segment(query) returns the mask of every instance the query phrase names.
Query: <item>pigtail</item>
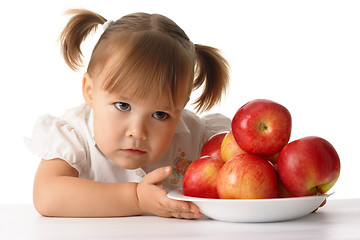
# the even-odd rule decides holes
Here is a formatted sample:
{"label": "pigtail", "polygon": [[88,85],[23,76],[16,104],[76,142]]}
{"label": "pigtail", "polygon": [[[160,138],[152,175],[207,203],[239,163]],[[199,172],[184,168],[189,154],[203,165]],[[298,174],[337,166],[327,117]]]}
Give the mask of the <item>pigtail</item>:
{"label": "pigtail", "polygon": [[107,20],[101,16],[91,11],[83,9],[72,9],[65,12],[65,14],[74,15],[69,21],[62,32],[59,39],[61,44],[61,51],[63,56],[66,63],[72,70],[76,71],[83,64],[82,57],[82,52],[80,46],[84,40],[92,31],[96,31],[98,24],[104,24]]}
{"label": "pigtail", "polygon": [[194,81],[193,87],[194,91],[204,84],[204,89],[202,93],[198,99],[194,102],[196,111],[201,112],[206,111],[210,109],[216,104],[220,102],[223,93],[225,93],[229,82],[229,64],[225,59],[220,53],[218,49],[203,45],[195,44],[196,60],[196,70],[195,68],[196,77]]}

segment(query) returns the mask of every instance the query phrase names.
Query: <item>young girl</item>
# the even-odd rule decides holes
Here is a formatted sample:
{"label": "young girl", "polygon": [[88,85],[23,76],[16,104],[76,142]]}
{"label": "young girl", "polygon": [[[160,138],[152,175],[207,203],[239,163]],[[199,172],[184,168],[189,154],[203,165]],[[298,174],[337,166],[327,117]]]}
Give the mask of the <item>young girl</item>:
{"label": "young girl", "polygon": [[38,212],[45,216],[88,217],[128,216],[146,214],[154,214],[160,216],[192,219],[201,217],[198,207],[191,203],[173,200],[167,197],[167,191],[181,187],[183,175],[188,165],[199,156],[202,145],[212,134],[230,129],[230,120],[219,114],[213,114],[200,118],[184,108],[189,100],[191,91],[203,85],[203,92],[196,102],[196,109],[201,112],[209,109],[219,101],[228,83],[228,65],[217,49],[192,43],[182,29],[171,20],[161,15],[141,13],[127,15],[114,22],[110,22],[98,14],[85,10],[71,10],[72,17],[60,36],[63,57],[71,69],[76,70],[82,65],[80,45],[85,38],[101,24],[106,27],[94,49],[82,83],[82,92],[86,105],[69,110],[60,118],[47,115],[40,118],[36,124],[32,139],[28,144],[31,150],[42,158],[35,177],[34,186],[34,204]]}

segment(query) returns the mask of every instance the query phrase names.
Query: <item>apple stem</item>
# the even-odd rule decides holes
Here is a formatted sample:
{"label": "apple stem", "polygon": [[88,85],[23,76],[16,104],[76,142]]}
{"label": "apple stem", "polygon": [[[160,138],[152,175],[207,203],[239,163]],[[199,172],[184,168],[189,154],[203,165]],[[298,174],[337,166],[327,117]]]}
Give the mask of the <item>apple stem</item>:
{"label": "apple stem", "polygon": [[260,128],[262,131],[267,130],[267,125],[265,123],[261,122],[260,124]]}
{"label": "apple stem", "polygon": [[315,187],[316,193],[317,197],[318,196],[322,195],[317,186]]}

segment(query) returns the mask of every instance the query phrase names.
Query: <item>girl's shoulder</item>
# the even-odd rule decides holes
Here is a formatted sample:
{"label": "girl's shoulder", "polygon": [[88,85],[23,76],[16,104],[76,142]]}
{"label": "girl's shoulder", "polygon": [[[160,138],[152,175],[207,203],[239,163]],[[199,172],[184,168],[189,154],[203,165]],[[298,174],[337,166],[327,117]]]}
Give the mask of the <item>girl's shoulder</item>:
{"label": "girl's shoulder", "polygon": [[229,131],[231,128],[231,120],[227,117],[221,114],[217,113],[207,114],[202,116],[198,116],[194,113],[188,110],[184,110],[177,126],[173,140],[173,144],[187,145],[188,143],[190,148],[200,150],[203,144],[212,136],[218,133],[223,132]]}
{"label": "girl's shoulder", "polygon": [[70,124],[74,125],[75,127],[79,127],[81,128],[89,120],[91,113],[91,109],[85,104],[81,104],[83,105],[66,110],[64,114],[59,118],[61,118],[66,121]]}
{"label": "girl's shoulder", "polygon": [[31,152],[37,155],[43,159],[48,159],[60,158],[68,162],[77,169],[84,163],[78,161],[78,159],[88,159],[89,155],[88,138],[89,133],[87,133],[88,129],[87,124],[91,110],[82,105],[81,107],[73,108],[66,111],[63,116],[59,117],[47,114],[39,117],[35,124],[31,139],[25,139],[25,143]]}
{"label": "girl's shoulder", "polygon": [[229,131],[231,127],[231,119],[226,116],[222,114],[218,113],[213,113],[200,116],[197,115],[193,112],[189,110],[184,109],[179,122],[177,130],[184,130],[184,132],[192,133],[197,132],[201,132],[205,134],[205,138],[213,135],[219,132],[224,131]]}
{"label": "girl's shoulder", "polygon": [[[82,106],[72,108],[65,111],[62,116],[55,116],[48,114],[39,117],[36,123],[34,128],[33,135],[44,134],[44,132],[49,133],[47,134],[52,135],[60,133],[65,135],[69,134],[77,137],[78,141],[83,142],[83,145],[85,145],[86,139],[85,141],[86,136],[89,131],[88,123],[90,119],[91,109],[85,105],[80,105]],[[57,140],[54,136],[52,140]],[[67,140],[75,140],[71,138]]]}

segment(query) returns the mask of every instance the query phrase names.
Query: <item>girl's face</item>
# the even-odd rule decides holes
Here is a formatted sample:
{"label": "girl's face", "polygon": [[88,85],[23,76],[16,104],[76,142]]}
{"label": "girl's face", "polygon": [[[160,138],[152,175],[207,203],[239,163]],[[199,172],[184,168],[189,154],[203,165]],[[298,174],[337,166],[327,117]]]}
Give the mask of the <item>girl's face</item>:
{"label": "girl's face", "polygon": [[104,90],[94,83],[90,75],[85,74],[83,82],[83,89],[84,97],[88,105],[93,109],[94,123],[94,137],[97,145],[101,152],[120,166],[127,169],[135,169],[141,167],[146,164],[154,162],[160,159],[166,152],[170,144],[183,109],[189,97],[184,97],[181,106],[176,106],[176,109],[172,109],[167,97],[166,96],[160,97],[160,101],[156,98],[156,94],[151,94],[145,99],[138,99],[128,95],[126,90],[118,92],[110,93]]}

